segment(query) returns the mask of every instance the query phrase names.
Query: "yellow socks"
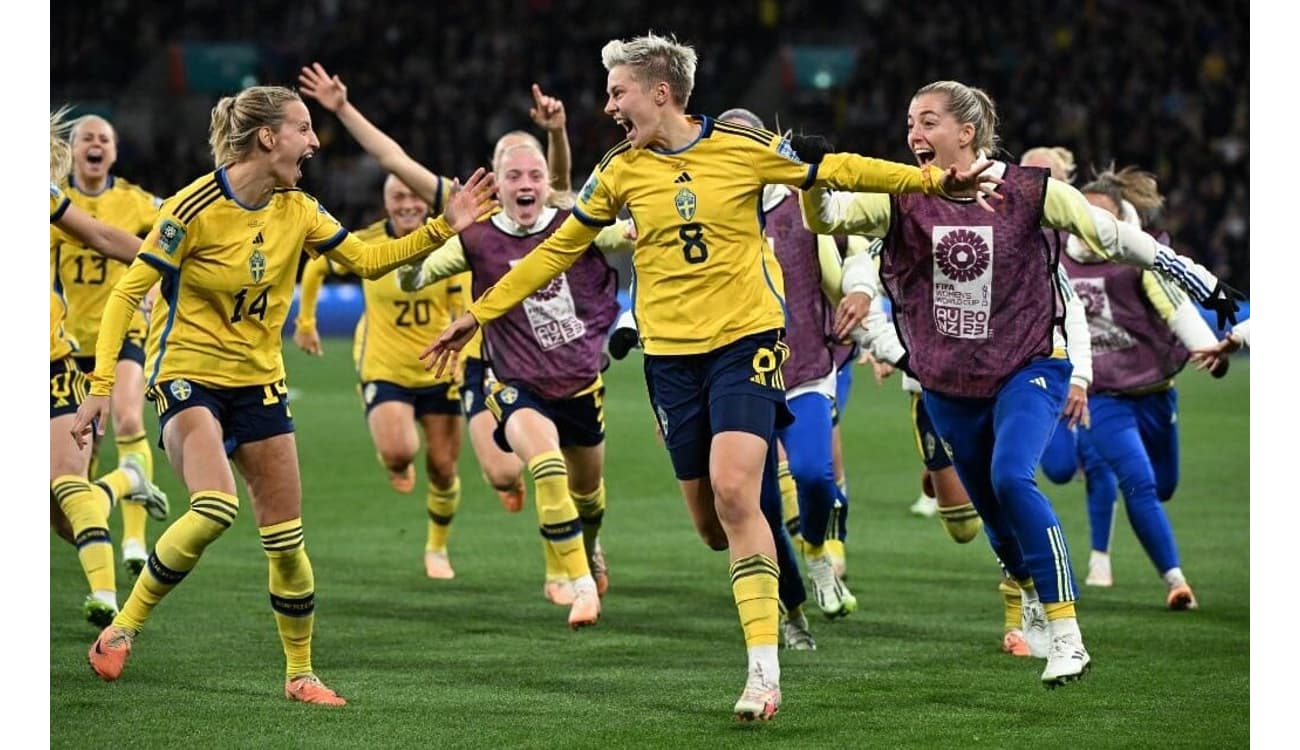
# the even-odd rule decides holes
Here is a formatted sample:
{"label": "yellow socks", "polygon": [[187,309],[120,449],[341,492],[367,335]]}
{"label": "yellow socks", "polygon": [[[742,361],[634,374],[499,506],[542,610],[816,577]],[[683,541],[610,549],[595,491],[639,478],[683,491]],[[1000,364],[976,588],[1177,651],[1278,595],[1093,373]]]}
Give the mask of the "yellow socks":
{"label": "yellow socks", "polygon": [[563,561],[553,548],[549,540],[543,537],[541,540],[544,554],[545,566],[545,581],[568,581],[568,575]]}
{"label": "yellow socks", "polygon": [[596,540],[603,521],[603,516],[606,505],[606,494],[604,482],[602,478],[596,490],[590,494],[584,495],[572,493],[572,497],[582,524],[582,531],[585,550],[589,558],[594,553]]}
{"label": "yellow socks", "polygon": [[783,520],[789,535],[798,553],[805,556],[804,542],[800,534],[800,515],[797,494],[797,487],[789,468],[788,461],[779,461],[777,475],[782,500]]}
{"label": "yellow socks", "polygon": [[[115,438],[119,459],[129,455],[138,456],[139,464],[145,471],[145,479],[151,482],[153,478],[153,464],[152,455],[146,434],[142,432],[133,436],[119,436]],[[145,547],[146,535],[147,511],[143,505],[138,503],[119,503],[123,527],[123,544],[129,540],[136,540]]]}
{"label": "yellow socks", "polygon": [[1049,622],[1067,618],[1077,618],[1075,605],[1075,601],[1064,601],[1066,602],[1048,603],[1044,603],[1044,611]]}
{"label": "yellow socks", "polygon": [[158,539],[144,569],[140,573],[130,596],[113,624],[139,633],[152,611],[166,594],[182,581],[197,563],[205,548],[229,528],[237,515],[239,502],[236,496],[216,491],[200,491],[191,496],[190,509],[168,527]]}
{"label": "yellow socks", "polygon": [[1003,598],[1004,608],[1004,631],[1019,630],[1022,624],[1022,600],[1019,586],[1013,581],[1003,576],[998,588]]}
{"label": "yellow socks", "polygon": [[575,582],[584,577],[590,577],[590,570],[583,543],[582,524],[568,488],[567,468],[561,453],[557,451],[547,451],[536,456],[528,462],[528,469],[533,478],[537,497],[536,501],[541,533],[560,560],[568,577]]}
{"label": "yellow socks", "polygon": [[291,678],[312,672],[311,657],[311,643],[314,621],[314,580],[313,571],[305,549],[301,517],[259,528],[259,534],[268,559],[270,599],[286,659],[286,677]]}
{"label": "yellow socks", "polygon": [[91,591],[116,591],[113,552],[108,526],[108,514],[111,506],[108,498],[101,491],[97,491],[86,479],[72,475],[64,475],[55,478],[51,483],[51,492],[71,524],[80,561]]}
{"label": "yellow socks", "polygon": [[119,460],[128,455],[136,455],[145,471],[145,479],[153,482],[153,463],[152,452],[145,432],[131,436],[119,436],[115,438]]}
{"label": "yellow socks", "polygon": [[445,552],[451,524],[461,501],[461,487],[459,478],[455,477],[448,488],[440,489],[430,482],[426,501],[429,520],[426,547],[427,551]]}
{"label": "yellow socks", "polygon": [[126,504],[121,502],[134,488],[135,482],[133,474],[122,468],[118,468],[96,479],[94,483],[107,493],[113,505]]}
{"label": "yellow socks", "polygon": [[982,520],[972,504],[968,502],[962,505],[951,507],[938,507],[938,512],[944,527],[948,534],[955,542],[962,544],[970,542],[982,530]]}
{"label": "yellow socks", "polygon": [[735,560],[730,566],[731,583],[747,647],[766,646],[776,646],[778,642],[779,618],[780,607],[778,592],[779,569],[774,559],[762,554],[756,554]]}

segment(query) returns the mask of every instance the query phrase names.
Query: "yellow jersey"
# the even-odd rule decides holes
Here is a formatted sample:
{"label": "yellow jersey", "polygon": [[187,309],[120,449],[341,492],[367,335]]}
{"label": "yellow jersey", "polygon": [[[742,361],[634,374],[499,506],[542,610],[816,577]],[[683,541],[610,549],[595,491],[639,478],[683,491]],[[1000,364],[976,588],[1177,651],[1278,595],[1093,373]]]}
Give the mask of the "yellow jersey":
{"label": "yellow jersey", "polygon": [[[467,308],[470,301],[470,274],[463,273],[415,292],[406,292],[399,288],[396,273],[391,273],[380,278],[362,281],[365,312],[358,322],[355,334],[353,356],[359,378],[364,382],[379,380],[410,388],[421,388],[457,380],[457,373],[448,373],[440,378],[426,368],[417,355]],[[358,238],[368,242],[379,242],[396,237],[389,220],[381,220],[355,233]],[[303,307],[314,306],[315,294],[309,294],[308,271],[304,271]],[[309,269],[320,269],[321,259],[310,262]]]}
{"label": "yellow jersey", "polygon": [[[87,354],[95,351],[101,316],[111,290],[125,273],[128,264],[106,257],[63,232],[58,232],[53,249],[56,287],[62,294],[68,309],[67,330]],[[130,182],[110,175],[107,186],[98,193],[90,194],[81,190],[71,177],[63,187],[66,196],[79,208],[99,220],[142,238],[153,226],[161,200]],[[144,336],[145,316],[138,310],[130,326],[131,336]]]}
{"label": "yellow jersey", "polygon": [[102,319],[91,395],[110,395],[116,377],[112,359],[127,331],[130,318],[150,287],[161,280],[161,294],[152,318],[146,369],[150,383],[183,378],[218,388],[267,385],[284,379],[280,334],[290,305],[300,252],[325,253],[359,275],[373,279],[428,253],[456,234],[442,215],[401,239],[369,245],[348,232],[311,196],[296,188],[278,188],[259,206],[244,205],[235,197],[223,167],[195,181],[164,202],[157,221],[123,279],[114,288]]}
{"label": "yellow jersey", "polygon": [[607,153],[580,191],[572,216],[549,238],[469,308],[484,325],[497,318],[581,257],[600,228],[613,224],[620,210],[626,206],[637,229],[632,290],[633,310],[647,355],[683,355],[710,352],[753,333],[785,327],[784,294],[780,267],[763,233],[761,200],[764,184],[782,184],[805,188],[818,184],[869,186],[891,192],[937,192],[939,170],[930,170],[847,154],[829,154],[818,164],[803,164],[786,139],[769,131],[692,115],[701,130],[693,142],[678,150],[635,149],[626,141]]}
{"label": "yellow jersey", "polygon": [[[54,265],[51,269],[52,283],[50,309],[50,358],[52,362],[71,355],[76,348],[65,332],[64,325],[66,309],[63,299],[54,291]],[[57,221],[70,205],[70,201],[59,187],[51,183],[50,187],[51,223]],[[51,230],[51,244],[54,244],[56,235],[60,234],[52,225]]]}

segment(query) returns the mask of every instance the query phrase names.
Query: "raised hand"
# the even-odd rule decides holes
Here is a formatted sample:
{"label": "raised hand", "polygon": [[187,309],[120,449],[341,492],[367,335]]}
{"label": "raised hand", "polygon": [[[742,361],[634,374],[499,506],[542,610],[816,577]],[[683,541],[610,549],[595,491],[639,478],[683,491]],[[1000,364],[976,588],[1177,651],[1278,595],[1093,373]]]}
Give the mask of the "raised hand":
{"label": "raised hand", "polygon": [[974,198],[978,205],[990,212],[994,211],[987,199],[991,197],[997,200],[1004,200],[1004,196],[996,192],[997,187],[1003,183],[1002,179],[985,173],[994,163],[990,160],[985,159],[979,161],[966,170],[958,170],[956,166],[949,167],[940,183],[945,194],[954,198]]}
{"label": "raised hand", "polygon": [[462,186],[458,180],[453,181],[452,196],[448,201],[443,215],[454,231],[459,232],[494,212],[500,206],[499,201],[492,197],[496,189],[493,173],[479,167]]}
{"label": "raised hand", "polygon": [[566,117],[563,102],[559,99],[544,94],[537,83],[532,84],[533,105],[529,112],[531,119],[540,127],[548,131],[557,131],[564,130],[566,125]]}
{"label": "raised hand", "polygon": [[319,62],[314,62],[311,66],[302,68],[299,77],[300,91],[307,96],[314,99],[330,112],[336,112],[347,103],[347,88],[337,75],[331,77]]}
{"label": "raised hand", "polygon": [[71,434],[79,449],[84,449],[90,441],[90,434],[93,429],[96,435],[101,437],[105,434],[105,430],[110,413],[110,396],[104,396],[88,395],[78,408],[71,430]]}
{"label": "raised hand", "polygon": [[448,371],[454,371],[458,362],[458,353],[472,338],[479,327],[479,322],[467,311],[449,325],[418,357],[422,360],[428,360],[425,365],[425,370],[434,370],[436,376],[441,377]]}

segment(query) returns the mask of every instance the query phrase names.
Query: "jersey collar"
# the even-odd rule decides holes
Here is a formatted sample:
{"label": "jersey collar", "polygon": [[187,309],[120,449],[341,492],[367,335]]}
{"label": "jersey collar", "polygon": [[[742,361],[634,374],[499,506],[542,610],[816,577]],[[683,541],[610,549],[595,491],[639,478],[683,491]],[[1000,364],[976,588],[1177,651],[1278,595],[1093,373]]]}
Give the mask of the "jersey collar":
{"label": "jersey collar", "polygon": [[495,226],[508,234],[519,237],[523,237],[543,231],[553,220],[558,210],[554,207],[548,206],[543,208],[536,223],[529,228],[518,224],[508,217],[505,211],[501,211],[493,215],[490,220]]}
{"label": "jersey collar", "polygon": [[711,136],[713,129],[713,119],[706,115],[691,115],[687,114],[688,119],[699,121],[701,128],[700,132],[695,139],[686,145],[679,149],[673,150],[664,150],[653,148],[647,149],[654,153],[662,155],[675,155],[686,151],[695,146],[700,140]]}
{"label": "jersey collar", "polygon": [[82,194],[93,197],[104,194],[113,188],[115,180],[114,175],[109,174],[105,183],[105,187],[98,192],[94,193],[89,192],[77,184],[74,173],[69,173],[68,178],[69,187],[73,188]]}

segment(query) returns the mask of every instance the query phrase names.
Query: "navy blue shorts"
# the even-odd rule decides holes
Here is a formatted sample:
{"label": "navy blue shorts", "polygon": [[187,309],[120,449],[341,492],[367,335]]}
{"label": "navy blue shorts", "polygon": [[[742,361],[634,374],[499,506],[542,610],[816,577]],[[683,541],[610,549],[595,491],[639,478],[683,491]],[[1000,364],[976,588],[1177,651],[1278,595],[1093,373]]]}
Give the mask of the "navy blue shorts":
{"label": "navy blue shorts", "polygon": [[478,414],[486,410],[485,399],[488,392],[487,385],[487,364],[482,358],[472,357],[465,360],[464,382],[460,389],[461,411],[468,421]]}
{"label": "navy blue shorts", "polygon": [[75,414],[78,408],[89,392],[89,380],[71,356],[50,362],[50,419],[67,414]]}
{"label": "navy blue shorts", "polygon": [[691,355],[644,355],[644,368],[648,393],[677,477],[683,481],[708,476],[709,454],[713,435],[729,431],[747,432],[759,436],[770,443],[776,431],[792,424],[793,416],[786,404],[784,381],[781,368],[790,352],[777,329],[747,336],[711,352]]}
{"label": "navy blue shorts", "polygon": [[533,409],[554,423],[557,429],[561,447],[579,446],[588,447],[599,445],[604,441],[604,401],[605,389],[603,385],[593,391],[565,399],[545,399],[522,387],[497,383],[485,400],[486,407],[496,417],[498,424],[493,434],[495,443],[504,451],[512,452],[505,435],[505,426],[512,415],[522,409]]}
{"label": "navy blue shorts", "polygon": [[453,383],[446,383],[420,388],[409,388],[386,381],[375,380],[362,384],[362,395],[367,416],[375,406],[382,403],[394,401],[412,405],[416,419],[428,414],[459,415],[461,411],[460,399],[457,386]]}
{"label": "navy blue shorts", "polygon": [[930,418],[921,394],[911,393],[914,434],[918,450],[926,468],[933,472],[952,466],[951,456],[942,438],[936,430]]}
{"label": "navy blue shorts", "polygon": [[[118,355],[118,361],[133,361],[143,368],[145,361],[144,341],[142,337],[129,334],[124,340]],[[95,370],[96,358],[93,354],[90,355],[79,355],[75,357],[78,367],[85,373],[91,373]]]}
{"label": "navy blue shorts", "polygon": [[[258,441],[294,431],[286,384],[283,380],[268,385],[231,388],[222,388],[203,385],[183,379],[158,382],[147,390],[147,398],[155,402],[162,435],[170,418],[190,407],[204,407],[214,415],[221,427],[227,456],[232,454],[239,445]],[[166,449],[160,436],[159,447]]]}

